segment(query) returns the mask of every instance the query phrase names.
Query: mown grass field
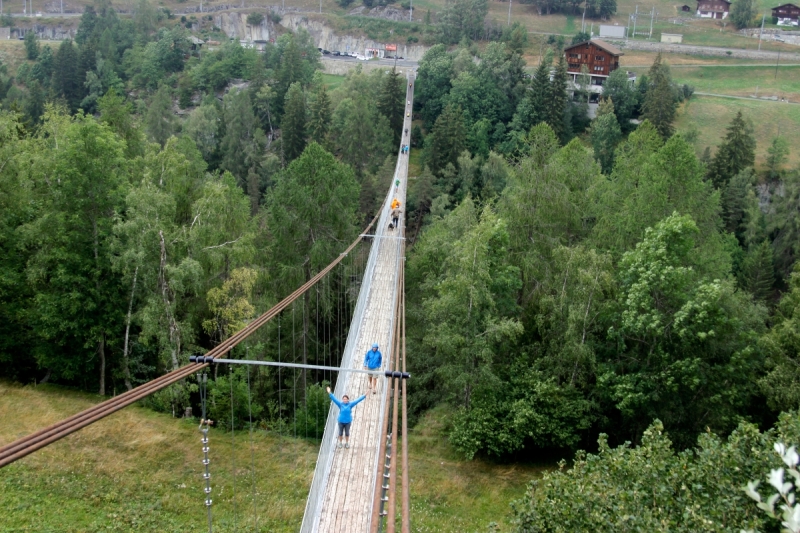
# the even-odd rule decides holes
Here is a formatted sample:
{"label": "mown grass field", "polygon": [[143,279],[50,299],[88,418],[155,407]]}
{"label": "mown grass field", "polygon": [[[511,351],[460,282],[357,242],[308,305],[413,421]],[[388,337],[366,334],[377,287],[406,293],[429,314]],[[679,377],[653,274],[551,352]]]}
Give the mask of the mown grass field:
{"label": "mown grass field", "polygon": [[[196,424],[133,405],[0,471],[0,532],[170,532],[203,531],[207,526],[201,475],[201,443]],[[253,531],[257,516],[259,532],[296,532],[300,525],[318,449],[316,443],[255,432],[252,443],[247,432],[228,433],[213,429],[210,438],[214,531]],[[463,461],[449,446],[443,434],[450,413],[441,409],[430,412],[409,435],[413,532],[483,533],[492,520],[500,524],[502,531],[509,531],[511,501],[522,497],[527,483],[542,470],[536,466],[499,465],[484,461]],[[51,386],[24,387],[0,381],[0,446],[92,405],[98,397]]]}
{"label": "mown grass field", "polygon": [[673,78],[676,82],[692,85],[696,91],[739,96],[775,96],[793,101],[800,101],[800,66],[778,68],[765,66],[731,67],[689,67],[672,69]]}
{"label": "mown grass field", "polygon": [[[712,147],[712,154],[725,134],[725,129],[737,112],[741,110],[745,118],[752,120],[757,143],[756,156],[756,165],[763,168],[767,149],[773,138],[779,135],[791,142],[800,137],[800,105],[787,103],[700,96],[696,95],[679,109],[676,127],[678,131],[685,131],[695,126],[698,131],[697,149],[700,154],[706,146]],[[797,167],[800,163],[800,152],[790,149],[788,167]]]}

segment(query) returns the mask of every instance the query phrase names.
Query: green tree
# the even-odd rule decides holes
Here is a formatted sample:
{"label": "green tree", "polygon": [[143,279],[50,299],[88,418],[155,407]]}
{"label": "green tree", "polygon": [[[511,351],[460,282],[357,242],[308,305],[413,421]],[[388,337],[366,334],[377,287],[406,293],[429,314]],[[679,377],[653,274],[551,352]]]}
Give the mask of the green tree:
{"label": "green tree", "polygon": [[789,152],[789,146],[787,141],[782,137],[778,136],[773,139],[771,144],[767,151],[768,155],[766,160],[767,166],[767,174],[770,179],[777,179],[780,175],[784,164],[786,163]]}
{"label": "green tree", "polygon": [[29,92],[25,108],[25,113],[34,124],[38,123],[39,119],[44,114],[45,99],[45,95],[39,82],[35,80],[29,84]]}
{"label": "green tree", "polygon": [[759,386],[766,396],[771,408],[777,411],[786,411],[800,407],[800,263],[789,276],[789,291],[782,297],[772,318],[773,326],[760,340],[760,348],[766,355],[767,373],[758,380]]}
{"label": "green tree", "polygon": [[459,156],[466,146],[466,128],[464,122],[463,113],[460,107],[448,105],[437,119],[432,132],[426,139],[426,149],[429,149],[428,163],[433,173],[441,173],[449,163],[455,167],[458,163]]}
{"label": "green tree", "polygon": [[430,251],[442,256],[444,264],[430,274],[424,284],[432,296],[425,301],[423,311],[428,328],[423,341],[441,362],[436,371],[441,378],[449,399],[466,410],[470,409],[473,392],[488,387],[495,390],[498,383],[493,362],[502,344],[516,338],[522,331],[521,323],[505,314],[513,309],[514,294],[518,288],[519,280],[516,268],[510,265],[504,252],[508,237],[505,225],[489,206],[479,215],[471,199],[467,199],[448,216],[451,224],[464,224],[446,250]]}
{"label": "green tree", "polygon": [[417,86],[415,92],[415,106],[420,109],[427,128],[431,128],[446,105],[446,99],[451,87],[451,79],[453,75],[453,57],[447,52],[447,48],[440,44],[432,47],[427,51],[420,61],[417,73]]}
{"label": "green tree", "polygon": [[786,276],[791,273],[794,265],[800,257],[800,216],[797,209],[800,201],[800,172],[795,170],[785,175],[783,180],[784,190],[783,195],[778,195],[774,200],[774,212],[770,213],[769,232],[774,235],[773,247],[774,246],[776,268]]}
{"label": "green tree", "polygon": [[721,196],[725,229],[729,232],[734,234],[739,240],[740,244],[746,246],[745,238],[748,222],[748,210],[751,206],[751,195],[753,195],[753,186],[755,179],[755,175],[751,169],[744,169],[733,177],[726,187]]}
{"label": "green tree", "polygon": [[316,142],[322,146],[326,146],[328,133],[332,119],[332,106],[331,101],[324,83],[318,83],[315,90],[309,106],[308,129],[309,139]]}
{"label": "green tree", "polygon": [[594,207],[595,221],[592,238],[598,249],[609,251],[616,258],[634,247],[644,234],[646,228],[651,227],[674,212],[690,215],[700,230],[696,239],[703,254],[698,254],[699,268],[711,278],[725,278],[730,271],[731,261],[726,240],[719,232],[721,211],[719,193],[703,178],[704,170],[691,147],[679,136],[674,136],[662,145],[661,137],[649,121],[645,121],[616,149],[614,168],[610,177],[603,179],[593,191],[597,195]]}
{"label": "green tree", "polygon": [[341,156],[343,161],[351,166],[359,178],[363,177],[367,172],[375,172],[383,163],[388,155],[393,152],[393,133],[390,129],[388,119],[381,114],[365,95],[352,94],[353,98],[348,97],[339,102],[333,115],[330,136],[337,151]]}
{"label": "green tree", "polygon": [[743,29],[752,25],[757,13],[758,6],[751,0],[738,0],[731,5],[730,14],[730,18],[737,29]]}
{"label": "green tree", "polygon": [[64,99],[72,111],[76,111],[83,96],[82,91],[83,79],[79,72],[78,59],[78,54],[71,40],[64,40],[60,45],[53,61],[52,85],[55,95]]}
{"label": "green tree", "polygon": [[638,94],[628,79],[627,72],[623,69],[615,69],[603,83],[603,97],[611,100],[614,105],[614,111],[621,128],[625,132],[630,131],[633,127],[629,121],[633,116],[634,112],[638,105]]}
{"label": "green tree", "polygon": [[[91,117],[69,118],[50,108],[46,114],[37,148],[40,159],[32,179],[42,185],[37,188],[40,211],[24,228],[26,239],[35,249],[27,265],[27,278],[35,293],[31,318],[45,344],[37,356],[38,364],[52,372],[54,376],[70,379],[90,372],[99,376],[99,393],[105,395],[109,350],[119,329],[124,298],[112,272],[111,253],[113,215],[122,208],[127,180],[123,155],[124,144],[106,126],[98,123]],[[60,177],[55,182],[49,178],[54,174]]]}
{"label": "green tree", "polygon": [[772,248],[768,241],[764,241],[760,244],[751,246],[744,258],[739,276],[739,282],[741,287],[751,293],[756,300],[764,301],[771,295],[775,280],[774,273],[774,265]]}
{"label": "green tree", "polygon": [[26,268],[31,252],[24,247],[27,239],[19,229],[36,215],[36,203],[27,173],[22,171],[22,163],[33,154],[31,143],[26,137],[19,116],[5,111],[0,114],[0,158],[6,163],[0,175],[0,363],[4,365],[4,375],[13,378],[23,379],[27,371],[35,370],[37,365],[33,354],[39,339],[30,326],[29,312],[34,292],[30,284],[26,283]]}
{"label": "green tree", "polygon": [[220,132],[221,120],[220,113],[215,104],[204,104],[192,110],[184,126],[183,130],[194,142],[207,162],[213,160],[220,145]]}
{"label": "green tree", "polygon": [[640,431],[655,417],[662,419],[676,440],[686,447],[705,426],[724,431],[732,428],[740,411],[755,393],[750,377],[761,362],[754,345],[755,337],[763,329],[764,309],[752,304],[749,297],[735,290],[731,282],[704,278],[700,275],[695,238],[700,232],[690,216],[679,216],[676,212],[646,231],[643,240],[622,258],[618,275],[620,286],[618,314],[608,335],[618,343],[616,349],[602,360],[598,378],[599,394],[614,405],[630,432]]}
{"label": "green tree", "polygon": [[141,130],[134,121],[132,105],[113,87],[102,97],[98,101],[98,108],[101,121],[109,126],[126,144],[125,151],[126,157],[131,159],[144,153],[144,136]]}
{"label": "green tree", "polygon": [[173,102],[170,88],[166,85],[161,85],[150,102],[145,120],[147,133],[152,140],[158,143],[163,147],[174,131],[174,117],[172,109]]}
{"label": "green tree", "polygon": [[530,94],[531,106],[531,117],[530,126],[524,131],[527,133],[531,127],[539,122],[546,121],[549,115],[548,102],[550,95],[550,71],[552,63],[553,55],[552,49],[548,48],[534,74],[532,81]]}
{"label": "green tree", "polygon": [[34,31],[28,31],[25,36],[24,41],[25,48],[26,52],[26,56],[28,60],[37,60],[39,53],[39,44]]}
{"label": "green tree", "polygon": [[591,36],[586,32],[578,32],[572,37],[571,42],[570,44],[573,45],[585,42],[590,40]]}
{"label": "green tree", "polygon": [[523,283],[520,301],[525,304],[529,303],[541,280],[551,268],[552,251],[560,245],[572,245],[587,237],[590,228],[585,218],[590,205],[587,192],[597,185],[600,169],[589,150],[585,149],[576,139],[558,150],[558,142],[549,126],[541,123],[532,130],[533,143],[530,155],[521,160],[516,171],[509,175],[506,187],[499,201],[499,212],[509,224],[510,250],[513,264],[520,269]]}
{"label": "green tree", "polygon": [[[359,229],[356,225],[359,196],[359,188],[352,169],[339,161],[315,142],[311,142],[300,157],[291,162],[282,174],[278,176],[274,187],[266,196],[267,224],[272,234],[272,255],[278,294],[286,294],[309,279],[331,261],[357,233]],[[302,328],[304,339],[310,328],[310,305],[307,291],[302,322]],[[301,352],[304,365],[308,359],[307,345],[303,343]],[[303,372],[304,389],[306,378]]]}
{"label": "green tree", "polygon": [[296,82],[291,84],[286,94],[284,107],[285,113],[281,121],[283,150],[284,156],[288,163],[300,156],[306,145],[306,122],[307,118],[306,109],[305,96],[299,83]]}
{"label": "green tree", "polygon": [[229,171],[235,176],[241,188],[247,192],[250,202],[252,215],[257,212],[262,193],[259,174],[264,156],[264,149],[266,145],[266,136],[260,128],[258,120],[253,111],[248,91],[239,91],[233,90],[226,95],[223,101],[223,116],[225,128],[225,133],[220,144],[220,150],[222,154],[221,168]]}
{"label": "green tree", "polygon": [[765,472],[787,466],[772,452],[775,442],[798,442],[800,435],[797,412],[782,413],[773,429],[761,432],[755,424],[742,421],[726,439],[710,432],[703,432],[696,440],[692,449],[677,452],[660,420],[653,421],[643,432],[640,443],[636,446],[626,443],[612,449],[607,435],[601,434],[598,440],[599,448],[596,454],[579,452],[569,467],[565,464],[532,482],[525,497],[512,505],[516,516],[514,533],[538,531],[566,531],[588,533],[604,527],[620,533],[663,530],[665,523],[675,533],[689,533],[699,531],[739,531],[745,529],[768,531],[778,527],[749,500],[743,489],[751,480],[763,478]]}
{"label": "green tree", "polygon": [[723,189],[727,185],[731,178],[746,168],[754,166],[756,143],[754,136],[752,125],[747,123],[739,110],[731,122],[724,139],[713,158],[708,169],[708,177],[717,188]]}
{"label": "green tree", "polygon": [[656,58],[648,73],[648,85],[642,106],[642,116],[650,121],[665,140],[671,136],[674,130],[673,125],[677,107],[677,103],[668,64],[662,62],[662,57],[660,52]]}
{"label": "green tree", "polygon": [[378,104],[378,109],[382,115],[387,118],[396,144],[399,144],[401,137],[404,118],[405,102],[405,84],[399,72],[394,69],[384,78],[384,83],[381,89]]}
{"label": "green tree", "polygon": [[31,76],[38,81],[39,81],[42,86],[48,88],[51,86],[53,68],[54,66],[54,56],[52,50],[49,45],[45,45],[41,50],[39,54],[38,60],[33,66],[31,70]]}
{"label": "green tree", "polygon": [[556,135],[564,144],[571,138],[572,134],[570,125],[566,118],[566,113],[568,104],[567,85],[567,67],[566,60],[563,54],[560,57],[551,81],[549,90],[547,122],[551,127]]}
{"label": "green tree", "polygon": [[604,173],[609,174],[613,166],[614,152],[616,146],[622,138],[622,134],[616,117],[613,112],[613,104],[610,113],[601,115],[596,118],[591,127],[591,139],[595,157],[600,164]]}

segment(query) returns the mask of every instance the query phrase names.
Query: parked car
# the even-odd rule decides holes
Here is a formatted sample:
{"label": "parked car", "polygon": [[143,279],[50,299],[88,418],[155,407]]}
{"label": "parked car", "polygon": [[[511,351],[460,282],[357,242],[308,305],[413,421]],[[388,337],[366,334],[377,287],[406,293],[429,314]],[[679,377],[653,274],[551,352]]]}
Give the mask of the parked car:
{"label": "parked car", "polygon": [[323,49],[322,52],[323,55],[327,55],[331,54],[331,52],[327,50]]}
{"label": "parked car", "polygon": [[341,53],[339,51],[335,51],[331,54],[334,56],[341,56]]}

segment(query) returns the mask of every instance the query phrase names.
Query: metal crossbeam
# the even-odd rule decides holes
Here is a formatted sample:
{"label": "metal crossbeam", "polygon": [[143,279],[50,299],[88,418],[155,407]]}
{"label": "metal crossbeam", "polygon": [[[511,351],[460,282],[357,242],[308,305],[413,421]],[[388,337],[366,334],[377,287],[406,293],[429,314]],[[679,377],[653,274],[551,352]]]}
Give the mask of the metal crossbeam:
{"label": "metal crossbeam", "polygon": [[337,367],[314,365],[289,363],[281,362],[252,360],[236,359],[227,359],[217,358],[212,361],[216,364],[245,364],[261,366],[266,366],[285,367],[316,370],[321,370],[343,372],[359,373],[379,376],[386,375],[384,370],[375,371]]}

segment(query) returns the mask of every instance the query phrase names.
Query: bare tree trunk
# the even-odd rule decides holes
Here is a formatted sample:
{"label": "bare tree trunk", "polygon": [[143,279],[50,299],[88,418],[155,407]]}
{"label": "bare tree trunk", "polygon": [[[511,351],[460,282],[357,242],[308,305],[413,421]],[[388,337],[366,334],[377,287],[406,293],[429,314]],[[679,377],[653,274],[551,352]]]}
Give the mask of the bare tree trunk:
{"label": "bare tree trunk", "polygon": [[127,312],[123,354],[122,367],[124,382],[127,390],[131,390],[132,388],[131,378],[128,359],[129,355],[129,336],[134,298],[139,266],[137,266],[134,273],[128,312]]}
{"label": "bare tree trunk", "polygon": [[180,333],[179,326],[172,312],[170,297],[170,290],[166,276],[166,266],[167,260],[165,239],[162,231],[159,231],[161,250],[161,258],[159,272],[159,280],[161,287],[162,297],[169,326],[169,336],[171,348],[171,361],[174,371],[178,368],[179,363],[180,341]]}
{"label": "bare tree trunk", "polygon": [[[95,270],[94,274],[95,278],[96,297],[99,297],[100,291],[99,271],[100,267],[99,262],[99,237],[97,223],[97,219],[93,218],[92,222],[93,228],[93,248],[95,264]],[[106,364],[105,357],[105,333],[102,333],[98,343],[98,354],[100,361],[100,369],[99,392],[101,396],[105,396],[105,368]]]}
{"label": "bare tree trunk", "polygon": [[99,394],[104,397],[105,394],[105,374],[106,370],[105,347],[105,336],[106,335],[102,334],[98,344],[98,353],[100,361],[100,375]]}

